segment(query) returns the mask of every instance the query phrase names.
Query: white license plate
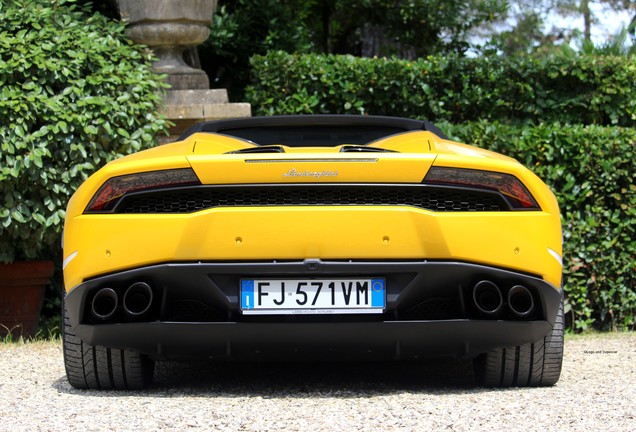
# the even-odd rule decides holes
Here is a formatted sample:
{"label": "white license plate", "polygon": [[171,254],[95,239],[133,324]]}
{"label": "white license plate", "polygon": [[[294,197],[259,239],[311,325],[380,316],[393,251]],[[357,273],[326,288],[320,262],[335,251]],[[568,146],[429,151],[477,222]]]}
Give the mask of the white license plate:
{"label": "white license plate", "polygon": [[385,306],[385,280],[381,278],[363,278],[359,279],[249,279],[241,280],[241,307],[243,314],[325,314],[382,313]]}

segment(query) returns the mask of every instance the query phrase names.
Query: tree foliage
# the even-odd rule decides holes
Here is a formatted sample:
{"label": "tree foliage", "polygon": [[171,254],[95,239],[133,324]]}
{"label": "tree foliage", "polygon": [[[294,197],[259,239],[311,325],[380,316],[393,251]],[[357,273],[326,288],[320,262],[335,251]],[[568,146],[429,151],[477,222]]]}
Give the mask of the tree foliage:
{"label": "tree foliage", "polygon": [[309,10],[307,6],[312,0],[239,0],[232,2],[221,2],[213,18],[210,38],[198,48],[202,67],[207,72],[212,87],[227,88],[231,97],[238,99],[242,98],[242,90],[249,78],[249,58],[255,54],[263,54],[270,50],[283,50],[291,52],[305,52],[311,50],[311,39],[307,25]]}
{"label": "tree foliage", "polygon": [[384,0],[362,0],[340,1],[333,0],[320,3],[321,28],[314,28],[313,32],[317,37],[317,51],[324,53],[349,54],[369,57],[396,55],[402,58],[414,58],[439,53],[463,53],[470,47],[467,38],[470,30],[483,24],[500,18],[506,9],[506,2],[501,0],[476,1],[472,0],[449,1],[437,0],[412,0],[406,1]]}
{"label": "tree foliage", "polygon": [[507,6],[504,0],[319,0],[238,0],[221,4],[215,16],[209,40],[199,48],[202,65],[210,77],[213,86],[229,88],[231,97],[239,97],[249,78],[249,57],[277,49],[287,52],[349,54],[369,57],[395,55],[405,58],[412,58],[431,54],[464,53],[469,47],[468,39],[471,29],[501,17]]}
{"label": "tree foliage", "polygon": [[[632,0],[531,0],[527,2],[512,3],[505,20],[497,26],[489,26],[481,36],[488,41],[481,51],[484,55],[501,54],[508,56],[535,54],[567,54],[573,56],[579,53],[601,55],[632,55],[635,48],[634,39],[636,27],[636,2]],[[632,15],[631,22],[620,27],[614,22],[602,21],[599,14],[603,10]],[[601,26],[611,33],[606,40],[594,42],[591,37],[593,28]]]}
{"label": "tree foliage", "polygon": [[583,27],[579,32],[583,37],[583,41],[587,42],[591,42],[591,36],[592,26],[599,24],[600,20],[595,13],[595,9],[597,10],[606,7],[615,11],[630,11],[633,17],[632,22],[636,17],[636,2],[633,0],[551,0],[550,2],[557,11],[566,16],[580,17],[583,21]]}

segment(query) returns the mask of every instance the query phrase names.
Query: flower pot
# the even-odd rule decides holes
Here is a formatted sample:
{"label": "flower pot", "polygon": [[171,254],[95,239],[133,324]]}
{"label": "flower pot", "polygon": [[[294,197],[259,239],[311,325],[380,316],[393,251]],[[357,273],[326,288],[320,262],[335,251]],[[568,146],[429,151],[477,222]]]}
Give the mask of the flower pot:
{"label": "flower pot", "polygon": [[13,338],[24,337],[33,337],[37,332],[40,314],[44,299],[45,288],[49,285],[54,272],[54,267],[52,261],[21,261],[8,264],[0,264],[0,337],[6,336],[11,332]]}

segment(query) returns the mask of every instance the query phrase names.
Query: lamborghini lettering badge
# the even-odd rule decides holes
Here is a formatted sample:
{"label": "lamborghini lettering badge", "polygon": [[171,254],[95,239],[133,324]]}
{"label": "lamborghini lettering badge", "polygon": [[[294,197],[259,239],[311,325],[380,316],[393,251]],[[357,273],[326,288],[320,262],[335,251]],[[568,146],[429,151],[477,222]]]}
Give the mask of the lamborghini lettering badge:
{"label": "lamborghini lettering badge", "polygon": [[335,177],[339,175],[339,171],[324,170],[322,171],[310,171],[306,170],[302,171],[299,171],[295,169],[291,169],[287,172],[282,175],[284,177],[311,177],[315,178],[328,177]]}

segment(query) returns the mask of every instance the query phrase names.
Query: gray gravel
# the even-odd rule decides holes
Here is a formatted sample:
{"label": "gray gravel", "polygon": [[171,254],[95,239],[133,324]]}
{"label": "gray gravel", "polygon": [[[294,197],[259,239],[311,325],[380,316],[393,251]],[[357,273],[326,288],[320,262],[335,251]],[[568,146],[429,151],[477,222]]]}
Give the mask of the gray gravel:
{"label": "gray gravel", "polygon": [[461,361],[432,361],[414,364],[370,363],[316,364],[194,364],[160,363],[155,387],[142,392],[113,392],[79,391],[70,387],[65,378],[60,342],[0,344],[0,431],[99,431],[140,430],[147,431],[176,430],[267,431],[281,430],[336,431],[375,430],[417,431],[432,430],[527,430],[531,431],[560,430],[590,431],[599,430],[636,431],[636,333],[567,337],[564,369],[560,382],[552,388],[492,390],[476,388],[469,364]]}

